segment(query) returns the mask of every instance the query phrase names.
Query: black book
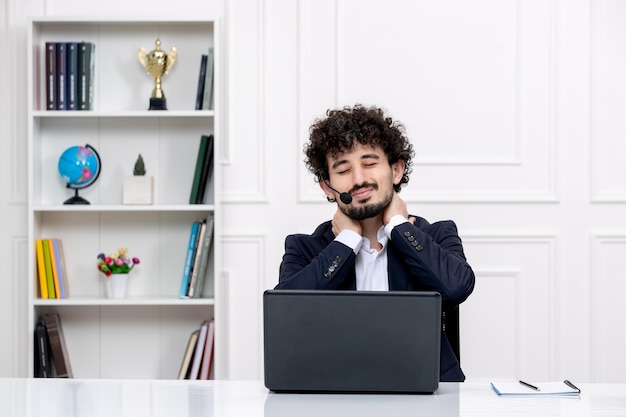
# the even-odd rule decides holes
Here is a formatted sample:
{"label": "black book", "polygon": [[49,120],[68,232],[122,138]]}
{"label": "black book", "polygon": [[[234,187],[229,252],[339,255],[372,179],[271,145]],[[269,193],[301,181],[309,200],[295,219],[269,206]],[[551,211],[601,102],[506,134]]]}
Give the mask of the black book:
{"label": "black book", "polygon": [[56,45],[56,66],[57,70],[56,89],[56,95],[57,99],[56,108],[58,110],[67,110],[66,92],[67,60],[66,47],[66,43],[62,42],[58,42]]}
{"label": "black book", "polygon": [[40,378],[48,378],[52,377],[52,368],[50,360],[50,346],[46,328],[42,321],[40,321],[36,324],[35,333],[35,377]]}
{"label": "black book", "polygon": [[66,70],[66,106],[67,110],[77,110],[78,108],[77,102],[78,90],[78,43],[74,42],[68,42],[66,46],[67,63]]}
{"label": "black book", "polygon": [[57,67],[56,64],[56,42],[46,42],[45,47],[45,60],[46,92],[46,110],[56,110],[57,97],[56,76]]}
{"label": "black book", "polygon": [[208,183],[212,173],[213,163],[213,147],[214,137],[211,133],[208,137],[206,150],[202,168],[197,197],[196,204],[203,204],[205,198],[205,194]]}
{"label": "black book", "polygon": [[195,107],[196,110],[202,110],[204,92],[207,67],[207,62],[208,56],[205,54],[201,55],[201,60],[199,72],[199,77],[197,91]]}
{"label": "black book", "polygon": [[95,57],[95,44],[88,42],[80,42],[78,45],[78,85],[77,89],[78,93],[78,110],[91,110],[93,98],[93,84]]}

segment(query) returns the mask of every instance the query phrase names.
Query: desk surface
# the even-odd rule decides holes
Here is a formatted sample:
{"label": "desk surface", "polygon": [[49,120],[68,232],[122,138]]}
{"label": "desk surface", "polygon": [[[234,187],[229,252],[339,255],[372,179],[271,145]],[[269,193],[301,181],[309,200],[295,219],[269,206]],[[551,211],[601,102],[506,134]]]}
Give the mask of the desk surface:
{"label": "desk surface", "polygon": [[626,416],[626,384],[579,384],[583,394],[576,398],[542,397],[499,397],[491,389],[488,383],[442,383],[435,395],[279,394],[268,392],[261,381],[98,380],[56,379],[0,379],[0,416],[31,417],[92,417],[97,416],[160,417],[171,416],[180,417],[231,416],[262,417],[355,416],[460,416],[568,416]]}

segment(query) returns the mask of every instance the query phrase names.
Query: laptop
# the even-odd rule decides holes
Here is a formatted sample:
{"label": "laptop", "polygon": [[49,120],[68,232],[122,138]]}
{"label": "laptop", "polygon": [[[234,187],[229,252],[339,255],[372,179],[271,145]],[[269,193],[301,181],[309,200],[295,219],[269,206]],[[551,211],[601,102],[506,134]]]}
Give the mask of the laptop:
{"label": "laptop", "polygon": [[441,332],[441,295],[436,292],[289,290],[266,290],[263,297],[264,331],[264,385],[273,392],[376,393],[433,393],[438,389],[439,379]]}

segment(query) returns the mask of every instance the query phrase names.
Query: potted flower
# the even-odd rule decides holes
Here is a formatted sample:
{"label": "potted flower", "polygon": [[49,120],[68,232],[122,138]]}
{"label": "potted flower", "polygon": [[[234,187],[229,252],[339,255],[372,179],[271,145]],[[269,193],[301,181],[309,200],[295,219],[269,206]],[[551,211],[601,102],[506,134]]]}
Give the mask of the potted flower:
{"label": "potted flower", "polygon": [[128,255],[128,250],[120,247],[117,251],[109,255],[101,253],[97,256],[97,268],[105,277],[105,291],[108,298],[125,298],[126,292],[128,274],[141,261],[136,257],[130,258]]}
{"label": "potted flower", "polygon": [[139,154],[134,166],[133,175],[124,177],[123,196],[123,204],[153,204],[153,176],[146,176],[146,170],[144,161],[142,155]]}

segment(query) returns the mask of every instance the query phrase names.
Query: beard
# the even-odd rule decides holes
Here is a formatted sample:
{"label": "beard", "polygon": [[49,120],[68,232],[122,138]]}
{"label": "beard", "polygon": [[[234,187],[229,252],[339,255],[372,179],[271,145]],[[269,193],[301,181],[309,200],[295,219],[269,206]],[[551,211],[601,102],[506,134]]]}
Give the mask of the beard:
{"label": "beard", "polygon": [[385,209],[391,202],[393,198],[393,190],[392,190],[385,196],[384,196],[383,200],[377,203],[367,204],[361,206],[355,207],[351,205],[347,205],[340,207],[342,212],[354,220],[361,221],[366,219],[375,217],[383,213]]}

